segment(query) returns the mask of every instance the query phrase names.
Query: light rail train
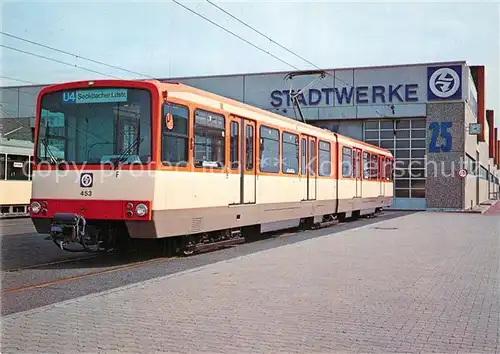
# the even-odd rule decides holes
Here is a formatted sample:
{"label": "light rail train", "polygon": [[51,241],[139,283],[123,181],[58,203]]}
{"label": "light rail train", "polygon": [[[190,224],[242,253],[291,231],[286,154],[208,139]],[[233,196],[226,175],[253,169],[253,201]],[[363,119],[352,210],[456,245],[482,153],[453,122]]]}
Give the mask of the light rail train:
{"label": "light rail train", "polygon": [[21,217],[29,217],[29,208],[31,193],[31,163],[33,155],[33,142],[13,139],[0,138],[0,218]]}
{"label": "light rail train", "polygon": [[229,243],[251,237],[256,233],[299,225],[310,227],[317,223],[354,216],[373,214],[391,204],[393,195],[393,155],[387,150],[224,97],[178,83],[164,83],[153,81],[101,80],[59,84],[44,88],[38,96],[35,135],[35,154],[30,214],[38,233],[50,233],[54,242],[64,250],[94,252],[124,247],[126,240],[160,239],[167,252],[191,253],[206,245]]}

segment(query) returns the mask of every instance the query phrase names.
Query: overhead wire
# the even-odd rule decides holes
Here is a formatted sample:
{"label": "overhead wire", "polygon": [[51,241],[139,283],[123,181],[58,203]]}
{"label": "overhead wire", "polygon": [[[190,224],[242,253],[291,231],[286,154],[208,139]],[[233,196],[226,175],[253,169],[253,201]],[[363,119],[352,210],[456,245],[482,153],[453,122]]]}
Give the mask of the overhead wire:
{"label": "overhead wire", "polygon": [[108,64],[104,62],[93,59],[74,53],[69,52],[65,50],[57,48],[35,41],[24,38],[2,31],[0,31],[0,34],[9,37],[22,41],[38,46],[58,52],[64,54],[88,61],[97,64],[109,67],[115,69],[138,75],[142,77],[150,78],[155,80],[155,78],[149,75],[130,70],[125,68],[114,65]]}
{"label": "overhead wire", "polygon": [[[316,65],[302,56],[288,48],[279,43],[275,40],[269,37],[269,36],[258,30],[244,21],[240,19],[236,16],[232,14],[228,11],[217,5],[211,0],[206,0],[208,3],[226,14],[235,20],[262,36],[283,49],[297,57],[316,68],[320,70],[324,70],[324,69]],[[323,72],[327,75],[347,85],[352,87],[353,85],[331,74],[326,71]]]}
{"label": "overhead wire", "polygon": [[313,63],[298,54],[274,40],[267,35],[256,29],[247,23],[230,13],[226,10],[217,5],[213,2],[209,0],[206,0],[207,2],[218,9],[245,26],[251,29],[255,32],[259,34],[278,46],[304,61],[320,70],[322,69]]}
{"label": "overhead wire", "polygon": [[14,78],[7,76],[0,75],[0,78],[7,79],[7,80],[16,81],[29,84],[32,85],[38,85],[34,83],[29,81],[19,79],[15,78]]}
{"label": "overhead wire", "polygon": [[284,60],[256,45],[247,40],[235,33],[229,30],[215,22],[209,19],[205,16],[201,14],[182,4],[176,0],[172,0],[173,2],[194,14],[200,17],[219,28],[227,32],[233,36],[241,40],[262,52],[271,56],[277,60],[299,71],[300,71],[300,69]]}
{"label": "overhead wire", "polygon": [[91,69],[75,64],[73,64],[56,59],[48,57],[42,55],[12,47],[4,45],[5,44],[0,44],[0,48],[1,47],[26,54],[40,58],[48,60],[69,66],[74,67],[91,72],[113,78],[120,79],[119,77],[111,75]]}
{"label": "overhead wire", "polygon": [[[55,51],[64,54],[69,55],[101,65],[135,74],[149,78],[155,77],[148,75],[110,64],[73,53],[68,51],[14,35],[0,30],[2,35]],[[182,4],[176,0],[171,0],[177,5],[198,16],[217,27],[264,53],[300,72],[300,69],[257,45],[247,40],[241,36],[229,30],[224,27],[192,9]],[[247,23],[216,4],[210,0],[205,0],[210,4],[235,20],[259,34],[278,46],[283,49],[318,69],[323,70],[321,68],[297,53],[281,44],[267,35]],[[59,63],[65,65],[70,66],[109,77],[120,79],[119,77],[91,69],[75,64],[73,64],[45,56],[0,44],[0,46],[12,50]],[[353,85],[333,75],[325,71],[325,74],[349,86]],[[19,80],[19,81],[28,83],[27,81]]]}

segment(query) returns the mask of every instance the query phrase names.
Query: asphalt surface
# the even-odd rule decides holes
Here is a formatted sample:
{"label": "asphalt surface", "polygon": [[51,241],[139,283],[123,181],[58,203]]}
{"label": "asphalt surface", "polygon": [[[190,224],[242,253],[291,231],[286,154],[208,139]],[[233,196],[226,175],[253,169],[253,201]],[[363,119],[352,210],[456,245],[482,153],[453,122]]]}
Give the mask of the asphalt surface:
{"label": "asphalt surface", "polygon": [[0,268],[3,271],[39,264],[60,261],[82,257],[82,255],[78,254],[62,252],[51,241],[43,239],[48,235],[38,234],[36,231],[30,218],[19,218],[15,219],[6,219],[0,220],[1,261]]}
{"label": "asphalt surface", "polygon": [[388,220],[410,214],[412,212],[394,211],[387,211],[374,218],[352,221],[321,229],[302,232],[291,232],[278,234],[274,237],[221,250],[187,257],[175,258],[159,258],[147,260],[125,259],[114,256],[103,256],[78,260],[83,255],[64,252],[57,248],[51,241],[45,240],[45,236],[36,233],[29,219],[12,220],[3,220],[0,223],[2,248],[1,274],[2,286],[2,301],[1,316],[27,310],[126,285],[195,268],[217,262],[329,234],[333,234],[384,220]]}
{"label": "asphalt surface", "polygon": [[[448,352],[500,353],[500,241],[499,236],[500,218],[477,214],[420,212],[390,219],[378,218],[376,224],[356,222],[340,233],[337,227],[301,234],[285,234],[270,240],[234,248],[232,252],[246,255],[92,294],[2,317],[2,353],[26,353],[165,352],[188,353],[198,352],[227,353],[284,352],[288,353],[339,352],[387,353]],[[231,252],[215,252],[208,256],[163,263],[164,268],[231,257]],[[150,271],[154,268],[148,265],[137,269]]]}

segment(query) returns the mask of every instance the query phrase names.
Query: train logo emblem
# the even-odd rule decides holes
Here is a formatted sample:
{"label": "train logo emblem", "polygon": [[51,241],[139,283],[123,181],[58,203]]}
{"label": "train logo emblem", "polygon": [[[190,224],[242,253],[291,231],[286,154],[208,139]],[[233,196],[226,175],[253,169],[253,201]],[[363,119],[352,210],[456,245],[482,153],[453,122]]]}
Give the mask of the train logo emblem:
{"label": "train logo emblem", "polygon": [[86,188],[92,187],[93,183],[93,174],[91,173],[83,173],[80,178],[80,185],[81,187]]}
{"label": "train logo emblem", "polygon": [[452,66],[450,67],[432,68],[428,68],[428,100],[451,99],[459,99],[461,96],[461,66]]}

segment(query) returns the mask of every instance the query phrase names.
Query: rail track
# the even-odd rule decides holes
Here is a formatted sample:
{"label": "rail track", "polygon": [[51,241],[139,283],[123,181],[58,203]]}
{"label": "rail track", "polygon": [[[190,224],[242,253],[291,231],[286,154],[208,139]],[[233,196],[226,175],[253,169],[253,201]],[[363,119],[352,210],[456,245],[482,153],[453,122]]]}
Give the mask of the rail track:
{"label": "rail track", "polygon": [[[51,280],[34,284],[10,288],[4,290],[0,292],[1,295],[32,290],[49,286],[62,283],[81,279],[103,274],[125,270],[134,268],[148,264],[160,263],[161,262],[165,262],[170,258],[153,258],[155,259],[150,259],[127,264],[116,266],[111,267],[103,270],[93,271],[82,274],[58,278]],[[63,261],[61,262],[54,262],[50,264],[67,263]],[[23,269],[29,269],[34,267],[26,267]],[[68,260],[68,262],[74,261],[76,260]],[[82,259],[78,259],[81,261]]]}
{"label": "rail track", "polygon": [[[295,227],[289,229],[285,229],[263,233],[248,241],[241,238],[237,239],[236,242],[223,242],[197,247],[193,253],[176,255],[164,255],[161,249],[151,252],[150,250],[145,253],[135,253],[136,249],[130,251],[125,254],[112,251],[108,253],[90,254],[86,254],[79,257],[47,262],[31,264],[2,270],[2,272],[7,274],[20,273],[26,271],[51,268],[55,270],[60,266],[75,264],[85,261],[95,260],[100,262],[99,267],[104,269],[86,272],[85,273],[59,277],[45,281],[11,287],[1,291],[0,294],[4,295],[33,290],[92,277],[109,273],[117,272],[154,264],[164,263],[177,258],[188,258],[192,255],[211,252],[225,248],[231,248],[244,243],[254,243],[272,238],[294,235],[303,230]],[[310,229],[319,229],[331,227],[339,223],[338,221],[334,220],[315,225]],[[86,268],[89,264],[83,263],[81,268]],[[123,264],[111,265],[114,262],[124,263]]]}

